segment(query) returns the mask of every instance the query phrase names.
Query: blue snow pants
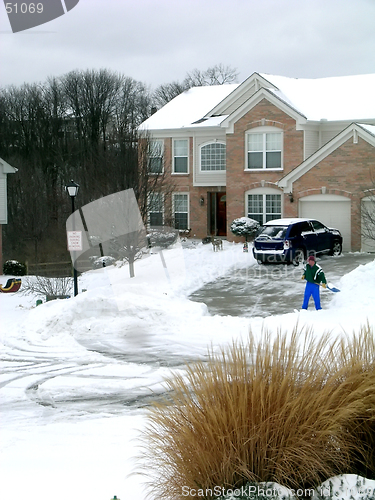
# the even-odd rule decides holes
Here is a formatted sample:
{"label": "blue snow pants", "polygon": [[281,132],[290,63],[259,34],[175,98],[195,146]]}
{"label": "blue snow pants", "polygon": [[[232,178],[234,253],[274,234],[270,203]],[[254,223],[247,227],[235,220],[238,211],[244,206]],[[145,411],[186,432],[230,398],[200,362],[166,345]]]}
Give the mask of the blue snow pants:
{"label": "blue snow pants", "polygon": [[312,296],[314,301],[316,310],[320,310],[321,309],[319,285],[315,284],[316,283],[307,282],[306,284],[302,309],[307,309],[310,297]]}

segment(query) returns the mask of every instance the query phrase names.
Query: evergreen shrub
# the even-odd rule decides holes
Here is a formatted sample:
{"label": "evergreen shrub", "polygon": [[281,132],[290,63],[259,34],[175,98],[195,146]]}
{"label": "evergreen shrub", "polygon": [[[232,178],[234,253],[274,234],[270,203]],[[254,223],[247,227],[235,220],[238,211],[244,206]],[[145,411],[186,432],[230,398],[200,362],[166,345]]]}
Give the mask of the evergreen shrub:
{"label": "evergreen shrub", "polygon": [[253,219],[246,217],[236,218],[231,224],[230,227],[231,232],[236,236],[245,237],[245,242],[253,238],[259,230],[260,226],[259,222],[258,222]]}
{"label": "evergreen shrub", "polygon": [[15,260],[8,260],[4,263],[3,268],[3,274],[6,275],[23,276],[27,274],[27,268],[26,264],[19,262]]}

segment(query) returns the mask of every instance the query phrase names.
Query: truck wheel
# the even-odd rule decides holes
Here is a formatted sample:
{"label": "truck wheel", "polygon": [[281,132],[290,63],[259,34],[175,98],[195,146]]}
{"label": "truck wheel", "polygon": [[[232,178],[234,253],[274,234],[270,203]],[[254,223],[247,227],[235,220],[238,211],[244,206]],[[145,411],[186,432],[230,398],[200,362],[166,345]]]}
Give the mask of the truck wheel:
{"label": "truck wheel", "polygon": [[331,255],[336,256],[341,254],[342,252],[342,246],[340,242],[339,241],[335,241],[333,244],[331,252]]}
{"label": "truck wheel", "polygon": [[300,249],[296,249],[292,262],[294,266],[298,266],[302,263],[304,262],[305,257],[304,250],[299,248]]}

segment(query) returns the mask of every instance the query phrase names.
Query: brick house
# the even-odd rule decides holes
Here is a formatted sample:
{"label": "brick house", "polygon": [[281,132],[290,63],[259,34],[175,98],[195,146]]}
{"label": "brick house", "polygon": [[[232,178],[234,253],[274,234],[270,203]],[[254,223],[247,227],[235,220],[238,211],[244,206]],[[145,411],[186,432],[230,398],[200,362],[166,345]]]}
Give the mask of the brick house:
{"label": "brick house", "polygon": [[[151,163],[156,172],[163,170],[173,186],[171,198],[175,223],[181,228],[191,228],[191,234],[200,238],[212,234],[234,240],[228,226],[234,219],[245,215],[261,222],[282,217],[309,217],[316,218],[330,227],[337,227],[344,234],[344,251],[375,250],[374,243],[361,237],[361,212],[364,204],[370,208],[375,179],[375,102],[372,96],[375,85],[375,74],[317,79],[298,79],[254,73],[242,83],[210,87],[197,87],[184,92],[154,114],[141,125],[140,130],[151,136]],[[151,221],[163,222],[163,207],[167,200],[159,196],[159,201],[151,211]]]}

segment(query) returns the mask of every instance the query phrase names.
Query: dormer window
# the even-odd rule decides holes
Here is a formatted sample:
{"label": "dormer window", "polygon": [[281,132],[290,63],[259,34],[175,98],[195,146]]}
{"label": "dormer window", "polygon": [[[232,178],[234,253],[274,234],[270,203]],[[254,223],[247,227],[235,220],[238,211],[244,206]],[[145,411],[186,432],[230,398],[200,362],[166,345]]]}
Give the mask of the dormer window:
{"label": "dormer window", "polygon": [[254,131],[248,132],[246,141],[247,147],[247,162],[246,169],[250,170],[273,169],[277,169],[279,170],[283,168],[282,155],[283,135],[281,131],[275,131],[275,128],[271,131],[261,131],[258,129],[254,129]]}

